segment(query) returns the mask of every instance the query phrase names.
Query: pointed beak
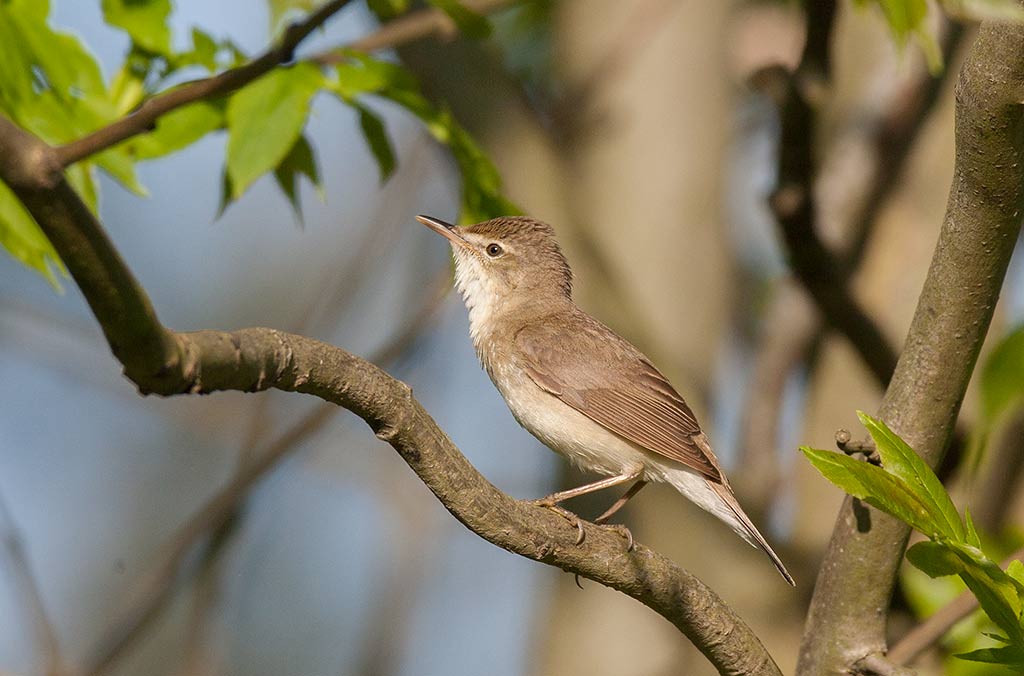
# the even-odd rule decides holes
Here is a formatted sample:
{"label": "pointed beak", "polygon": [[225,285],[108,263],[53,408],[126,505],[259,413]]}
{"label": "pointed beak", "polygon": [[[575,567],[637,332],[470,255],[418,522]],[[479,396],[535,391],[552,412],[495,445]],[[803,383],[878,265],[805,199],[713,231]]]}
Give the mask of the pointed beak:
{"label": "pointed beak", "polygon": [[466,248],[468,245],[464,238],[455,230],[456,226],[439,219],[421,214],[416,216],[416,220],[449,240],[453,243]]}

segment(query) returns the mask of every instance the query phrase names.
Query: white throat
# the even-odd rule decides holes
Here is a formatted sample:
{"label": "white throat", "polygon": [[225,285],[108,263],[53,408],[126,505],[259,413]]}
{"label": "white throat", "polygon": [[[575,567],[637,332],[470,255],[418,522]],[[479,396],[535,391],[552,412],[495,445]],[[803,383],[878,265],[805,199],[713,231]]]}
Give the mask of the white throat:
{"label": "white throat", "polygon": [[480,357],[481,345],[491,321],[504,303],[499,290],[490,280],[481,268],[480,261],[473,255],[454,247],[456,265],[455,284],[463,299],[468,310],[471,339]]}

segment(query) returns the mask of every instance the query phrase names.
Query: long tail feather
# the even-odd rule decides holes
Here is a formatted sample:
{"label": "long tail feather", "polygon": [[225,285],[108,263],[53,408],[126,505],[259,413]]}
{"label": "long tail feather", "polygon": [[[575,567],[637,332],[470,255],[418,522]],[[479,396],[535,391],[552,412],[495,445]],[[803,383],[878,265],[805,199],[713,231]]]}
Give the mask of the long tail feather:
{"label": "long tail feather", "polygon": [[764,551],[772,561],[780,573],[790,585],[795,586],[795,581],[781,560],[741,508],[730,488],[726,485],[711,481],[706,481],[715,493],[729,508],[743,529],[736,531],[752,545]]}

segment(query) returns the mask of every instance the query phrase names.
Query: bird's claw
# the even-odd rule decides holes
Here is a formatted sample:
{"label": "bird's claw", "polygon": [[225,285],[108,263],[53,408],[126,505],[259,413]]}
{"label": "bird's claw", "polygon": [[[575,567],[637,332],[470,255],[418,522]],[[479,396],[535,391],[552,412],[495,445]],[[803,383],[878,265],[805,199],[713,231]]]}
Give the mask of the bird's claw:
{"label": "bird's claw", "polygon": [[603,523],[599,525],[617,532],[625,538],[627,542],[626,552],[632,552],[635,547],[634,539],[630,530],[626,526],[619,524],[609,524]]}
{"label": "bird's claw", "polygon": [[575,543],[577,546],[582,544],[585,540],[586,535],[582,521],[576,514],[556,504],[546,500],[543,499],[539,500],[532,500],[531,503],[549,509],[567,520],[577,528],[577,539]]}

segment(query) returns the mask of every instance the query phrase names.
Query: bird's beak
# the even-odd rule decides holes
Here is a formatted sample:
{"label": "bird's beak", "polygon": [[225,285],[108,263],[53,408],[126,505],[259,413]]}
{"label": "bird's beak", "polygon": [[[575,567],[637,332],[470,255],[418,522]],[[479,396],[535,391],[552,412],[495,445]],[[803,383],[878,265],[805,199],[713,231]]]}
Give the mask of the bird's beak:
{"label": "bird's beak", "polygon": [[455,244],[464,247],[468,247],[468,243],[455,229],[456,226],[442,220],[421,214],[416,216],[416,220],[449,240]]}

